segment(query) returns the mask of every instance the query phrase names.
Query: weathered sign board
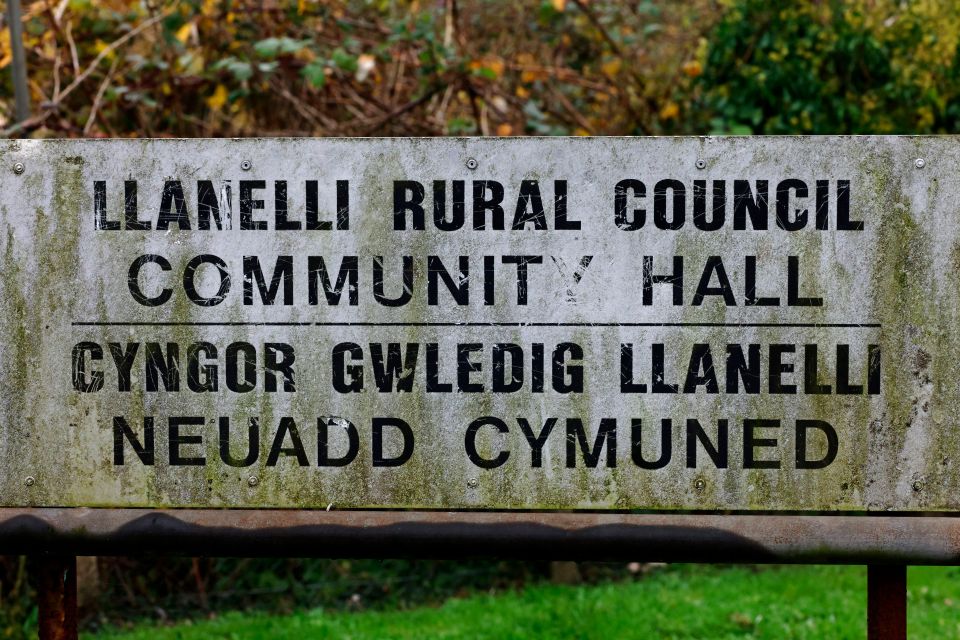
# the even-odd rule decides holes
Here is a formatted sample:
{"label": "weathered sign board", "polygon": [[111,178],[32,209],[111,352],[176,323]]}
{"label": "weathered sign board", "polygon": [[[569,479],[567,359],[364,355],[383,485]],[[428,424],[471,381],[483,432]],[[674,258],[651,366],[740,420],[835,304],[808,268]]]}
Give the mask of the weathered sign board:
{"label": "weathered sign board", "polygon": [[956,512],[960,508],[960,144],[953,138],[863,137],[775,138],[211,140],[7,141],[0,150],[0,504],[11,507],[579,510],[859,512]]}

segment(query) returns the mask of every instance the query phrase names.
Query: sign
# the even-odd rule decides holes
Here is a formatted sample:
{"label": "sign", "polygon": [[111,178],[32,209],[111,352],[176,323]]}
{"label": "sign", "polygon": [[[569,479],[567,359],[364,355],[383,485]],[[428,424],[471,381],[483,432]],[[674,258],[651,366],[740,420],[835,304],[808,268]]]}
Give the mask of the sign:
{"label": "sign", "polygon": [[960,508],[960,215],[960,146],[951,138],[858,137],[772,138],[423,139],[10,141],[3,144],[0,192],[0,460],[0,500],[4,506],[491,509],[495,510],[954,511]]}

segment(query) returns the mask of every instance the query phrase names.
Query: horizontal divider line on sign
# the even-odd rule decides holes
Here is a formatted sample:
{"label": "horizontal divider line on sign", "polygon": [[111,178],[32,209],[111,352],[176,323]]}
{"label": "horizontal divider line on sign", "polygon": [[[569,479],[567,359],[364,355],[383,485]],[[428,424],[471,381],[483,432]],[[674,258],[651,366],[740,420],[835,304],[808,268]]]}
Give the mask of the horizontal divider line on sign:
{"label": "horizontal divider line on sign", "polygon": [[404,321],[384,322],[349,321],[335,322],[231,321],[101,321],[73,321],[72,326],[84,327],[91,326],[280,326],[357,327],[602,327],[709,327],[754,328],[774,327],[789,328],[882,328],[880,323],[762,322],[492,322],[408,322]]}

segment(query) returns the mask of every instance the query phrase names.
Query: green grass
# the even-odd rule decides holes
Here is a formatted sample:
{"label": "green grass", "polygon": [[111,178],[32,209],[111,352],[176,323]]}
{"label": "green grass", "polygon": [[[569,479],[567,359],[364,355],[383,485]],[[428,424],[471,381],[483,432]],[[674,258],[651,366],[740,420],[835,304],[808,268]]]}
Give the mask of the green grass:
{"label": "green grass", "polygon": [[[673,638],[865,638],[866,574],[864,567],[810,566],[756,568],[677,565],[635,581],[578,587],[536,585],[514,593],[475,596],[449,601],[439,607],[385,612],[325,612],[320,609],[281,616],[253,613],[227,613],[215,619],[170,627],[142,626],[127,632],[106,632],[86,638],[197,640],[256,638],[283,640],[307,640],[311,638],[341,638],[354,640],[429,639],[481,639],[500,640],[542,638],[586,639]],[[960,569],[919,567],[909,569],[909,632],[911,638],[960,638]]]}

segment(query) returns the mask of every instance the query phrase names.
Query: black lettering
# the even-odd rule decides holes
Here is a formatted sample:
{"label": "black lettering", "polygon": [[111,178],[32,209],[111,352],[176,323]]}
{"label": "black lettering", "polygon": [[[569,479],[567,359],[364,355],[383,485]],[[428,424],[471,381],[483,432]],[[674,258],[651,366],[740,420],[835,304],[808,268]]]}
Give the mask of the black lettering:
{"label": "black lettering", "polygon": [[672,421],[668,419],[661,419],[660,442],[660,454],[656,461],[648,461],[644,458],[642,444],[642,419],[634,418],[631,422],[631,456],[635,465],[642,469],[653,470],[664,468],[670,462],[672,455]]}
{"label": "black lettering", "polygon": [[179,345],[175,343],[166,343],[166,351],[160,343],[152,342],[147,342],[145,346],[145,376],[147,392],[158,392],[161,380],[166,391],[179,391]]}
{"label": "black lettering", "polygon": [[293,346],[283,343],[264,343],[264,387],[266,392],[276,392],[278,389],[277,374],[281,374],[283,378],[283,392],[296,392],[293,365],[296,359]]}
{"label": "black lettering", "polygon": [[412,298],[414,276],[412,256],[402,256],[402,273],[403,289],[399,296],[392,298],[385,297],[384,288],[383,256],[373,256],[373,287],[375,300],[380,304],[387,307],[398,307],[406,305]]}
{"label": "black lettering", "polygon": [[308,301],[310,305],[317,305],[319,301],[318,292],[318,280],[322,284],[325,297],[328,305],[338,305],[343,291],[347,287],[348,304],[356,307],[359,303],[359,256],[344,256],[341,260],[335,283],[332,283],[323,257],[310,255],[308,259]]}
{"label": "black lettering", "polygon": [[179,230],[190,230],[191,226],[187,212],[182,184],[179,180],[165,181],[162,193],[160,208],[157,220],[157,230],[168,230],[171,222],[177,224]]}
{"label": "black lettering", "polygon": [[370,350],[371,363],[373,370],[375,384],[379,392],[392,392],[396,381],[396,392],[412,392],[419,347],[418,343],[406,343],[405,348],[405,355],[401,355],[401,343],[387,343],[386,359],[384,356],[383,343],[370,343]]}
{"label": "black lettering", "polygon": [[362,391],[364,386],[364,369],[362,365],[356,364],[346,365],[347,355],[354,361],[363,361],[363,349],[357,344],[348,342],[335,345],[332,351],[333,372],[332,381],[334,389],[340,393],[350,393]]}
{"label": "black lettering", "polygon": [[181,454],[181,446],[188,445],[201,445],[203,440],[202,435],[192,434],[181,434],[180,427],[203,426],[205,422],[204,417],[169,417],[169,466],[203,466],[206,462],[205,457],[201,456],[195,457],[188,457]]}
{"label": "black lettering", "polygon": [[611,468],[616,468],[616,420],[612,418],[601,418],[599,427],[592,449],[588,443],[582,421],[577,418],[567,418],[566,423],[566,468],[577,468],[577,457],[578,449],[582,456],[586,467],[595,469],[599,464],[601,454],[606,445],[606,467]]}
{"label": "black lettering", "polygon": [[168,301],[172,295],[172,288],[163,288],[158,295],[151,297],[145,294],[139,285],[139,275],[143,266],[147,264],[157,264],[162,271],[166,272],[172,269],[170,262],[163,256],[155,254],[146,254],[140,256],[133,261],[128,271],[128,289],[135,300],[142,305],[150,307],[160,306]]}
{"label": "black lettering", "polygon": [[[317,421],[318,445],[318,466],[325,467],[342,467],[346,466],[355,459],[359,450],[359,437],[356,427],[348,420],[338,417],[329,417],[325,419],[319,417]],[[345,431],[348,439],[348,449],[342,456],[334,458],[330,456],[329,445],[329,427],[336,427]]]}
{"label": "black lettering", "polygon": [[229,390],[238,393],[246,393],[254,390],[256,386],[256,350],[253,345],[245,342],[233,342],[226,348],[226,385]]}
{"label": "black lettering", "polygon": [[615,211],[615,222],[618,228],[627,231],[638,230],[644,226],[646,213],[645,209],[639,208],[633,209],[629,217],[627,211],[627,200],[631,191],[636,198],[643,198],[647,195],[644,183],[635,179],[626,179],[619,182],[615,185],[614,207]]}
{"label": "black lettering", "polygon": [[106,181],[94,181],[94,230],[120,230],[120,222],[117,220],[107,220],[106,191]]}
{"label": "black lettering", "polygon": [[547,230],[547,223],[538,181],[534,180],[521,180],[517,204],[511,230],[523,230],[527,223],[532,223],[535,230]]}
{"label": "black lettering", "polygon": [[415,230],[425,230],[425,217],[423,203],[425,192],[423,185],[419,182],[406,180],[394,181],[393,195],[394,207],[393,211],[394,219],[393,230],[407,230],[407,212],[412,213],[411,228]]}
{"label": "black lettering", "polygon": [[293,257],[289,255],[280,255],[277,259],[268,287],[258,256],[243,256],[244,305],[254,305],[253,286],[255,282],[263,305],[274,305],[282,283],[283,291],[283,305],[288,306],[293,305]]}
{"label": "black lettering", "polygon": [[507,450],[502,450],[492,459],[482,457],[477,448],[476,441],[479,430],[486,426],[492,426],[499,434],[505,434],[509,432],[507,425],[499,418],[487,416],[476,419],[466,428],[464,446],[469,460],[475,465],[484,469],[492,469],[505,464],[511,453]]}
{"label": "black lettering", "polygon": [[697,468],[697,442],[699,441],[703,448],[710,458],[715,467],[719,469],[725,469],[728,465],[728,421],[724,419],[717,420],[717,443],[715,447],[711,441],[699,421],[695,419],[688,419],[686,423],[686,467],[692,469]]}
{"label": "black lettering", "polygon": [[301,222],[297,220],[290,220],[288,217],[289,213],[288,209],[287,180],[275,180],[274,187],[275,217],[275,230],[300,230],[302,226]]}
{"label": "black lettering", "polygon": [[[489,210],[491,214],[490,228],[496,230],[504,230],[504,211],[502,205],[504,197],[504,189],[501,183],[494,181],[473,181],[473,205],[472,209],[474,230],[485,230],[487,225],[486,215]],[[489,190],[490,197],[486,198]]]}
{"label": "black lettering", "polygon": [[[685,222],[685,187],[681,181],[670,179],[665,179],[657,182],[654,188],[654,220],[656,228],[666,230],[677,230],[683,227]],[[668,220],[667,213],[667,191],[672,192],[672,215]]]}
{"label": "black lettering", "polygon": [[[377,418],[372,419],[372,467],[398,467],[404,464],[411,458],[414,448],[414,435],[412,429],[405,421],[395,418]],[[383,450],[383,431],[385,427],[392,427],[400,433],[403,443],[401,451],[393,457],[385,457]]]}
{"label": "black lettering", "polygon": [[540,468],[542,465],[543,449],[550,434],[555,426],[558,419],[551,417],[546,419],[538,435],[534,433],[530,424],[525,418],[518,418],[518,424],[531,449],[531,468]]}
{"label": "black lettering", "polygon": [[[726,273],[722,260],[719,256],[709,256],[692,300],[692,306],[700,306],[707,295],[722,296],[726,306],[736,306],[736,299],[729,279]],[[718,283],[717,287],[710,286],[711,279],[715,273]]]}
{"label": "black lettering", "polygon": [[115,466],[121,466],[125,464],[124,452],[125,454],[124,440],[128,441],[142,464],[150,466],[154,465],[155,459],[154,417],[146,415],[143,419],[143,442],[140,441],[124,417],[113,417],[113,424],[114,448],[113,462]]}
{"label": "black lettering", "polygon": [[759,429],[780,427],[780,421],[767,419],[744,419],[743,428],[744,433],[743,440],[744,469],[777,469],[781,467],[779,460],[760,460],[756,458],[755,448],[769,448],[776,447],[778,442],[776,438],[757,438],[755,432]]}
{"label": "black lettering", "polygon": [[458,306],[465,306],[469,304],[469,256],[458,256],[458,266],[456,275],[450,275],[439,256],[429,255],[427,259],[427,273],[428,305],[435,306],[439,304],[438,299],[438,280],[443,282],[446,288]]}
{"label": "black lettering", "polygon": [[102,371],[95,370],[87,374],[87,359],[98,361],[103,359],[103,349],[99,344],[92,342],[80,342],[75,345],[72,351],[72,374],[73,388],[77,391],[83,393],[99,392],[104,386],[104,375]]}
{"label": "black lettering", "polygon": [[198,342],[189,344],[187,352],[187,378],[188,388],[194,392],[215,392],[219,390],[218,371],[216,364],[200,364],[201,357],[211,360],[216,360],[218,353],[216,346],[208,342]]}
{"label": "black lettering", "polygon": [[[201,254],[193,258],[187,263],[183,275],[183,286],[188,298],[192,302],[199,306],[206,307],[215,306],[223,302],[231,287],[231,278],[225,262],[217,256],[209,254]],[[217,293],[210,297],[202,296],[196,288],[196,273],[203,264],[212,264],[218,269],[219,283]]]}
{"label": "black lettering", "polygon": [[683,256],[673,256],[673,273],[665,274],[653,274],[653,256],[644,256],[642,262],[643,282],[642,305],[647,306],[653,305],[653,285],[663,283],[672,284],[673,292],[673,306],[679,306],[683,304]]}
{"label": "black lettering", "polygon": [[221,460],[230,467],[247,467],[253,464],[259,458],[259,423],[257,418],[251,417],[248,422],[247,441],[247,452],[243,458],[235,458],[230,451],[230,419],[226,417],[219,417],[219,452]]}
{"label": "black lettering", "polygon": [[253,216],[255,211],[264,209],[264,201],[254,198],[253,191],[257,189],[264,189],[266,185],[265,181],[261,180],[241,180],[239,183],[239,198],[240,230],[267,230],[267,222],[262,220],[254,220]]}
{"label": "black lettering", "polygon": [[[309,462],[298,428],[293,418],[284,415],[280,421],[265,463],[266,467],[272,467],[277,465],[280,455],[295,457],[299,467],[308,466]],[[284,447],[288,434],[291,442],[291,446]]]}
{"label": "black lettering", "polygon": [[[838,436],[832,425],[827,422],[819,420],[798,420],[796,424],[795,451],[797,469],[821,469],[827,467],[835,460],[838,450]],[[811,430],[817,430],[825,435],[827,442],[826,452],[818,460],[810,460],[807,456],[807,433]]]}
{"label": "black lettering", "polygon": [[798,179],[787,179],[780,182],[777,187],[776,214],[777,227],[789,231],[799,231],[806,226],[808,218],[808,209],[795,209],[795,216],[791,221],[790,214],[790,207],[791,203],[790,190],[794,191],[794,198],[805,198],[809,195],[806,183]]}
{"label": "black lettering", "polygon": [[768,180],[756,180],[756,197],[752,192],[749,180],[734,180],[734,230],[746,230],[746,218],[749,214],[752,229],[757,230],[768,230]]}

